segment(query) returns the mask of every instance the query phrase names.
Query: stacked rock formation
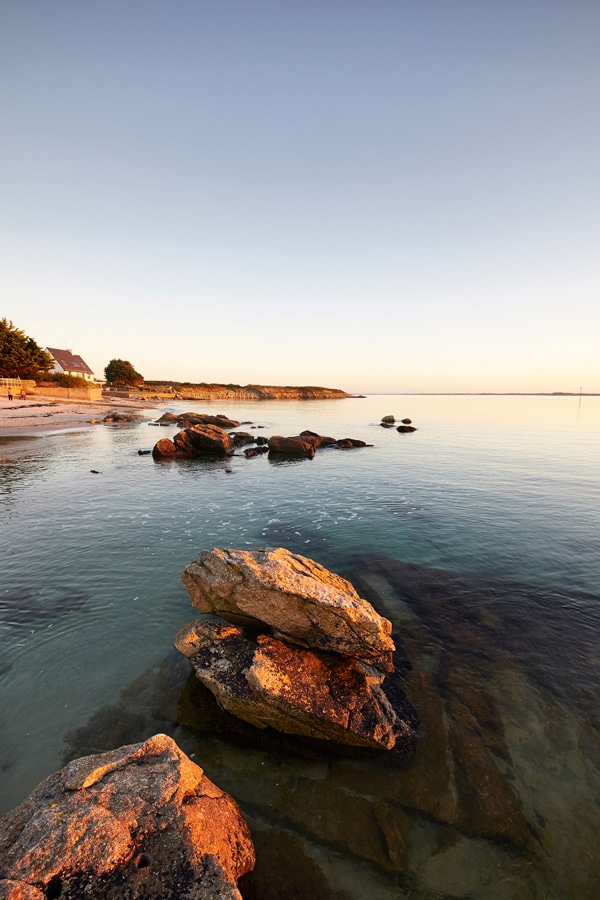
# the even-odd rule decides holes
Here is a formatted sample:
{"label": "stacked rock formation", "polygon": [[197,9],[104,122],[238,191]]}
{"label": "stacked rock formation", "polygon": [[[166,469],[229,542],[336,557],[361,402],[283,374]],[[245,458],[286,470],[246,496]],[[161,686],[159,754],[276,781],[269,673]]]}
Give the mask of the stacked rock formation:
{"label": "stacked rock formation", "polygon": [[77,759],[39,784],[26,800],[0,820],[0,897],[10,900],[41,900],[59,897],[64,900],[86,897],[114,900],[155,897],[192,900],[241,899],[236,880],[254,868],[254,849],[247,826],[234,800],[214,785],[168,736],[159,734],[143,743],[128,745],[107,753]]}
{"label": "stacked rock formation", "polygon": [[259,728],[271,727],[281,732],[361,747],[412,752],[415,736],[411,722],[395,709],[385,691],[385,676],[393,671],[391,624],[360,598],[350,583],[312,560],[282,548],[252,550],[218,549],[200,552],[199,561],[188,564],[181,578],[197,611],[221,617],[225,622],[202,619],[188,623],[175,637],[175,647],[189,658],[199,680],[209,688],[224,709]]}

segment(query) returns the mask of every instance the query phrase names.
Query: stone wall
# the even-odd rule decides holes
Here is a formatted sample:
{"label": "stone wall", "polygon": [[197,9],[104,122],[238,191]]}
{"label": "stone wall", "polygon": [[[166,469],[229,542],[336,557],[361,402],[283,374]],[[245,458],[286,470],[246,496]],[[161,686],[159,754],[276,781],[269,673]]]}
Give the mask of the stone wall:
{"label": "stone wall", "polygon": [[102,400],[102,388],[96,386],[72,388],[42,385],[36,386],[34,382],[23,382],[27,394],[38,396],[42,396],[55,399],[90,400]]}

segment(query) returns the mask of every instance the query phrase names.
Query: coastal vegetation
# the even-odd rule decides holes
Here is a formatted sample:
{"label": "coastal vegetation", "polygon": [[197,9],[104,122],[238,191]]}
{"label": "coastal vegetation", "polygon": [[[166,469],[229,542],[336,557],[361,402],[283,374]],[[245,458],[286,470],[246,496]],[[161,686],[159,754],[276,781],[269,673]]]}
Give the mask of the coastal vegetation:
{"label": "coastal vegetation", "polygon": [[144,382],[143,376],[137,372],[130,361],[119,359],[112,359],[104,369],[105,376],[108,383],[115,385],[141,386]]}
{"label": "coastal vegetation", "polygon": [[12,321],[3,317],[0,321],[0,377],[9,378],[34,378],[40,371],[47,372],[53,367],[52,357],[21,329],[15,326]]}
{"label": "coastal vegetation", "polygon": [[190,400],[304,400],[327,399],[344,399],[355,396],[339,389],[313,386],[279,386],[250,384],[243,386],[236,384],[197,383],[168,381],[145,381],[144,390],[160,395],[169,394],[177,399]]}
{"label": "coastal vegetation", "polygon": [[73,375],[66,373],[40,373],[34,378],[38,386],[49,384],[70,388],[90,388],[90,381],[81,376]]}

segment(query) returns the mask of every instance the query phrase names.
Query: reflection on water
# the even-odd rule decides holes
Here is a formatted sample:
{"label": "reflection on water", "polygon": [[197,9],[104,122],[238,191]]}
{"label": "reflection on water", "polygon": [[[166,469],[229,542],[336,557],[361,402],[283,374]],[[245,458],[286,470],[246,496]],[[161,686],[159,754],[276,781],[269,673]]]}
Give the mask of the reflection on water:
{"label": "reflection on water", "polygon": [[38,449],[32,439],[27,439],[11,437],[0,442],[0,503],[9,501],[14,492],[31,484],[32,479],[41,475],[47,466],[46,454]]}
{"label": "reflection on water", "polygon": [[[294,434],[304,429],[365,440],[372,448],[273,465],[263,456],[248,460],[240,453],[224,461],[155,461],[137,454],[167,432],[140,425],[0,442],[0,552],[0,802],[4,811],[19,802],[41,778],[60,767],[66,753],[88,753],[166,731],[244,806],[259,852],[259,867],[245,887],[247,898],[285,895],[293,883],[301,896],[320,898],[586,898],[598,874],[594,845],[598,824],[598,596],[600,592],[600,489],[597,478],[598,398],[584,398],[579,420],[565,398],[375,398],[331,403],[197,404],[264,427],[260,434]],[[258,735],[220,712],[189,675],[189,663],[171,650],[173,635],[194,615],[177,573],[203,548],[284,545],[346,576],[394,623],[395,635],[414,667],[401,684],[420,715],[420,739],[416,764],[402,769],[390,757],[338,755],[273,735]],[[420,430],[409,436],[378,427],[382,415],[410,416]]]}

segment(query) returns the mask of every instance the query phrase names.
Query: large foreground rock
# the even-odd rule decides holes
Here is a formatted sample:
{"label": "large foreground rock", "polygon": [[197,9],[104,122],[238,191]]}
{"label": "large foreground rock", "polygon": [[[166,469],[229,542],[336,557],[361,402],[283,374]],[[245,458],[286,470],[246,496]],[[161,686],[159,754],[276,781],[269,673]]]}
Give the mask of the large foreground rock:
{"label": "large foreground rock", "polygon": [[356,661],[287,646],[282,642],[266,635],[259,635],[255,641],[239,627],[198,619],[184,627],[175,638],[175,646],[190,659],[198,679],[210,690],[224,709],[259,728],[271,727],[278,731],[347,745],[388,750],[394,747],[398,738],[404,750],[411,753],[414,743],[414,733],[410,724],[398,717],[381,686],[385,675]]}
{"label": "large foreground rock", "polygon": [[230,622],[244,626],[261,626],[265,623],[272,628],[276,637],[300,646],[337,653],[345,657],[352,657],[387,672],[393,671],[392,656],[394,645],[391,635],[391,622],[379,615],[367,601],[361,599],[351,584],[314,561],[282,548],[267,548],[249,551],[228,549],[201,551],[199,561],[190,563],[180,575],[194,607],[200,612],[215,614]]}
{"label": "large foreground rock", "polygon": [[141,744],[132,744],[107,753],[77,759],[43,781],[25,801],[0,820],[0,898],[8,900],[29,900],[91,898],[114,900],[160,897],[164,900],[241,900],[236,880],[254,867],[254,850],[247,827],[235,802],[215,785],[182,753],[171,738],[159,734]]}

